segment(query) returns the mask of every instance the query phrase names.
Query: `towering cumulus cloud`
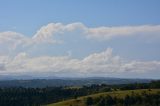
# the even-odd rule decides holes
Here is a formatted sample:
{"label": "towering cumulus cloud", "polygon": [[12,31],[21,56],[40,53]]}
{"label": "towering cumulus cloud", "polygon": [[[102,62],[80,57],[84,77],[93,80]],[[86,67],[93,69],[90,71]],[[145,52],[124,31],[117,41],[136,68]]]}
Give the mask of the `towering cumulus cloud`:
{"label": "towering cumulus cloud", "polygon": [[159,37],[160,33],[160,25],[149,25],[131,26],[127,26],[109,27],[102,27],[90,28],[81,23],[74,23],[66,25],[64,25],[61,23],[51,23],[47,25],[42,27],[40,30],[38,30],[36,34],[33,38],[41,40],[44,40],[49,39],[55,35],[53,34],[60,33],[71,32],[77,30],[81,30],[81,33],[87,37],[87,38],[103,40],[107,40],[111,39],[115,37],[124,36],[134,36],[138,34],[140,34],[146,36],[151,35],[153,36],[158,35]]}

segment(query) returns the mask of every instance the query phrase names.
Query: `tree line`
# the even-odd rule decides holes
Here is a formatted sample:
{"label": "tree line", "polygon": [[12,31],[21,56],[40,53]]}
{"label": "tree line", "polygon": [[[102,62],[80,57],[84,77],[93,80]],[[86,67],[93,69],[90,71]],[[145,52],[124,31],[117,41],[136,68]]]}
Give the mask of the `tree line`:
{"label": "tree line", "polygon": [[37,106],[46,104],[50,103],[54,103],[60,101],[66,100],[67,99],[76,98],[82,96],[93,94],[101,92],[107,92],[115,90],[126,90],[141,89],[160,88],[160,81],[152,81],[151,83],[137,84],[139,83],[129,84],[113,85],[109,85],[101,84],[99,85],[95,84],[87,86],[79,87],[74,87],[76,88],[70,87],[54,87],[36,88],[28,88],[18,87],[0,88],[0,106]]}

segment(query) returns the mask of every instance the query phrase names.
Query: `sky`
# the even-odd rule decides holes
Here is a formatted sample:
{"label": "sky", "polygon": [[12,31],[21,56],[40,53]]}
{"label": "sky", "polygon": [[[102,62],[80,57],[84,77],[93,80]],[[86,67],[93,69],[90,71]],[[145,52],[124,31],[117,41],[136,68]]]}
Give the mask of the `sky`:
{"label": "sky", "polygon": [[160,16],[159,12],[160,8],[160,0],[84,0],[19,0],[0,0],[0,75],[12,75],[45,76],[74,77],[91,77],[95,76],[102,77],[112,77],[135,78],[160,78]]}

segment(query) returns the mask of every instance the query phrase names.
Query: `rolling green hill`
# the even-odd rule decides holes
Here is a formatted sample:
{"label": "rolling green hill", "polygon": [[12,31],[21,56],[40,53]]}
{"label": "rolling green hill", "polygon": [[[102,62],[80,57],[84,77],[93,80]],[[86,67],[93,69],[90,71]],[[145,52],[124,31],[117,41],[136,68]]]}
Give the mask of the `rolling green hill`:
{"label": "rolling green hill", "polygon": [[110,95],[112,97],[123,98],[127,95],[131,95],[134,91],[135,94],[141,94],[142,92],[146,92],[148,94],[157,94],[155,93],[160,92],[160,89],[153,89],[149,90],[147,89],[144,89],[140,90],[131,90],[119,91],[107,92],[95,94],[87,96],[80,97],[76,99],[72,99],[64,101],[63,101],[56,103],[46,105],[48,106],[86,106],[85,102],[86,100],[86,98],[91,97],[94,99],[96,98],[105,96]]}

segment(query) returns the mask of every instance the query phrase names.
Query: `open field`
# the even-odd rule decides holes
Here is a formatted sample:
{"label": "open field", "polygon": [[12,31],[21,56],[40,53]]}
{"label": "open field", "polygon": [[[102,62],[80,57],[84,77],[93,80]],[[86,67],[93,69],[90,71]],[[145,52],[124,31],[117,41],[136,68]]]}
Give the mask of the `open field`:
{"label": "open field", "polygon": [[119,91],[107,92],[95,94],[86,96],[80,97],[76,99],[72,99],[60,102],[47,105],[48,106],[86,106],[85,103],[85,99],[88,97],[96,98],[102,96],[111,95],[109,96],[115,97],[115,96],[119,98],[124,98],[127,94],[130,95],[134,92],[134,93],[139,94],[145,91],[148,93],[154,94],[155,93],[160,92],[160,89],[151,89],[150,91],[147,89],[144,89],[140,90],[133,90]]}

